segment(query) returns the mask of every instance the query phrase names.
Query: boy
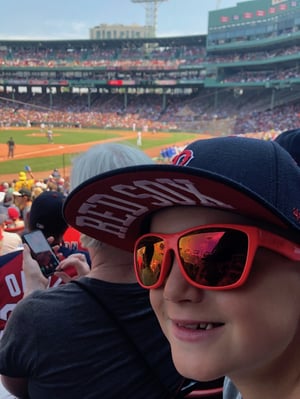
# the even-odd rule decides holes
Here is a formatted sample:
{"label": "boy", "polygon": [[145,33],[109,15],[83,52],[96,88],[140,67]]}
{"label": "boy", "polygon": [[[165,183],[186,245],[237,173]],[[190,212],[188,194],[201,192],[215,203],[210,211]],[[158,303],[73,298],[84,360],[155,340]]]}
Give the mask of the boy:
{"label": "boy", "polygon": [[232,380],[244,399],[296,399],[300,397],[300,322],[300,312],[298,304],[300,300],[300,171],[291,156],[276,143],[240,137],[229,137],[195,141],[174,159],[174,165],[152,165],[121,169],[101,175],[84,183],[76,192],[71,193],[65,205],[65,216],[70,224],[91,236],[101,235],[101,241],[120,247],[134,249],[135,274],[141,286],[150,290],[150,300],[163,331],[170,343],[174,364],[181,375],[198,380],[211,380],[225,375]]}

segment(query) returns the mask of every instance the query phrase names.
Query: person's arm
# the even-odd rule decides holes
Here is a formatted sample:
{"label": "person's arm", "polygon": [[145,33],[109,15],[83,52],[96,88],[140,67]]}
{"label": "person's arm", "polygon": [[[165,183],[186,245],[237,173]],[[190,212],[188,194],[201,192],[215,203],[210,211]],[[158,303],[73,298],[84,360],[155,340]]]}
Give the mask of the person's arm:
{"label": "person's arm", "polygon": [[31,179],[34,179],[34,175],[33,174],[30,166],[26,166],[25,168],[26,172],[30,175]]}
{"label": "person's arm", "polygon": [[[76,253],[71,255],[67,258],[61,261],[59,265],[56,270],[55,275],[60,278],[61,278],[64,283],[66,283],[72,280],[77,279],[88,274],[90,270],[90,268],[86,260],[86,258],[84,254],[80,253]],[[63,270],[66,270],[71,267],[76,270],[76,274],[71,276]]]}
{"label": "person's arm", "polygon": [[[23,263],[22,268],[24,272],[26,282],[24,292],[24,297],[28,296],[31,293],[36,290],[43,290],[49,288],[49,280],[43,275],[37,262],[37,261],[32,258],[29,247],[24,243],[23,259]],[[71,255],[67,258],[61,261],[55,273],[55,275],[59,278],[65,283],[83,276],[87,275],[90,271],[90,267],[86,261],[85,255],[80,253],[76,253]],[[67,271],[71,268],[75,268],[75,274],[73,271],[70,276]],[[53,241],[53,236],[47,239],[49,242]],[[59,246],[55,246],[54,249],[59,250]]]}
{"label": "person's arm", "polygon": [[18,398],[23,399],[29,398],[28,393],[28,380],[24,378],[14,378],[2,375],[1,376],[1,381],[6,390]]}
{"label": "person's arm", "polygon": [[24,292],[24,297],[28,296],[32,292],[39,289],[46,289],[49,283],[48,279],[43,275],[37,262],[37,261],[32,258],[29,247],[24,243],[23,260],[22,268],[25,276],[25,283],[26,281]]}

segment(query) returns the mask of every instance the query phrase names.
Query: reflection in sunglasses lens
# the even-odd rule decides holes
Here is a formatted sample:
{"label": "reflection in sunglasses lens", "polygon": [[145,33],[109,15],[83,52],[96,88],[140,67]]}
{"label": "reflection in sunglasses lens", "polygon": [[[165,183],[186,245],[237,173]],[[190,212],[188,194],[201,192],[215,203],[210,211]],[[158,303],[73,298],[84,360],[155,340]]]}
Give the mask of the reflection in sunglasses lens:
{"label": "reflection in sunglasses lens", "polygon": [[145,286],[149,286],[153,285],[158,281],[160,274],[162,263],[164,256],[164,242],[160,238],[152,236],[147,238],[141,242],[137,251],[136,257],[138,268],[138,273],[140,278],[142,282]]}
{"label": "reflection in sunglasses lens", "polygon": [[186,235],[179,240],[179,251],[183,267],[185,271],[191,280],[204,286],[211,287],[226,286],[236,283],[240,278],[243,272],[247,257],[248,241],[247,235],[243,232],[232,230],[223,230],[225,231],[201,232]]}
{"label": "reflection in sunglasses lens", "polygon": [[[248,248],[248,238],[245,233],[234,229],[210,230],[192,232],[180,237],[177,244],[178,246],[177,250],[185,273],[189,279],[202,286],[211,287],[223,287],[236,283],[241,277],[246,263]],[[163,264],[168,267],[171,261],[171,257],[166,249],[166,243],[164,239],[154,235],[146,237],[140,241],[136,253],[136,263],[138,276],[143,285],[150,287],[158,282]],[[176,248],[170,248],[175,251]]]}

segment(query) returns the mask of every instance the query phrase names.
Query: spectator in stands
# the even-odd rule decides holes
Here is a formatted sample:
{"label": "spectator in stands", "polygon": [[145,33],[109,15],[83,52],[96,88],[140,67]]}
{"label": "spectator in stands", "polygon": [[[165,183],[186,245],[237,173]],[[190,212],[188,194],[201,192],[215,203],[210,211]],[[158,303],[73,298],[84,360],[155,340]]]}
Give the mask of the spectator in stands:
{"label": "spectator in stands", "polygon": [[67,230],[68,226],[62,215],[62,211],[63,205],[65,199],[64,195],[56,191],[44,191],[34,200],[31,207],[31,211],[29,215],[29,230],[33,231],[37,229],[42,230],[43,234],[47,237],[54,237],[53,245],[57,244],[59,245],[62,241],[63,236]]}
{"label": "spectator in stands", "polygon": [[9,183],[7,182],[2,182],[0,185],[0,192],[2,192],[6,193],[8,191],[9,187]]}
{"label": "spectator in stands", "polygon": [[[136,275],[140,284],[150,290],[150,299],[163,331],[170,342],[174,364],[181,375],[198,380],[209,380],[225,375],[231,379],[240,392],[235,398],[299,399],[300,395],[299,367],[300,363],[300,312],[298,304],[300,300],[300,171],[293,158],[275,142],[237,137],[224,137],[195,141],[173,160],[174,165],[150,165],[139,168],[122,168],[108,174],[103,174],[85,183],[85,190],[67,198],[64,210],[71,223],[82,225],[81,230],[95,237],[101,235],[102,242],[122,248],[135,246],[134,254]],[[151,282],[144,278],[152,274]],[[231,398],[226,390],[224,398]],[[145,253],[152,254],[145,260]],[[93,216],[93,224],[87,223]]]}
{"label": "spectator in stands", "polygon": [[24,233],[29,231],[29,216],[32,204],[32,200],[31,195],[32,195],[31,190],[26,188],[23,188],[18,191],[13,191],[15,205],[18,207],[21,213],[21,218],[23,219],[24,223]]}
{"label": "spectator in stands", "polygon": [[58,170],[59,169],[54,169],[52,173],[50,174],[48,178],[47,189],[56,191],[63,192],[64,184],[65,181]]}
{"label": "spectator in stands", "polygon": [[17,233],[5,231],[7,215],[6,214],[0,213],[0,256],[4,255],[17,250],[23,247],[21,237]]}
{"label": "spectator in stands", "polygon": [[8,216],[5,222],[5,230],[8,231],[12,231],[17,233],[20,234],[23,232],[24,228],[24,222],[20,217],[20,212],[18,208],[14,206],[10,206],[7,210],[7,214]]}
{"label": "spectator in stands", "polygon": [[[72,234],[70,240],[72,237],[72,245],[66,245],[60,241],[64,234],[68,231],[68,227],[62,216],[62,207],[64,202],[64,198],[61,193],[47,192],[38,200],[32,204],[29,221],[29,230],[41,229],[45,235],[51,235],[51,240],[53,244],[61,244],[58,249],[60,259],[75,253],[87,254],[85,250],[78,251],[78,244],[76,241],[76,235]],[[24,294],[24,284],[26,279],[26,288],[28,284],[27,275],[24,280],[22,269],[23,251],[17,251],[0,257],[0,288],[1,292],[0,299],[0,309],[10,309],[10,312],[22,298]],[[51,276],[46,282],[46,286],[60,285],[61,281],[58,276]],[[0,337],[7,318],[0,318]],[[69,268],[68,272],[70,276],[73,276],[75,271]],[[12,291],[10,281],[13,275],[14,288]],[[7,208],[2,208],[5,212],[5,217],[7,217]],[[65,273],[62,277],[66,280]],[[84,258],[89,260],[88,255]]]}
{"label": "spectator in stands", "polygon": [[[23,255],[23,246],[0,256],[0,307],[1,311],[0,324],[0,339],[9,316],[16,305],[35,284],[38,289],[37,280],[33,278],[34,275],[32,265],[28,265],[27,273],[24,278],[24,273],[22,269]],[[47,196],[46,201],[41,201],[32,206],[32,224],[34,229],[39,225],[47,233],[48,229],[47,220],[50,220],[51,225],[48,230],[55,236],[51,239],[57,242],[58,240],[57,236],[61,237],[67,227],[62,216],[62,209],[63,201],[60,194],[54,197],[54,193],[49,193],[53,198],[52,202]],[[75,257],[75,252],[78,253],[79,259],[90,259],[84,255],[83,249],[79,254],[76,250],[75,239],[73,234],[73,239],[72,246],[68,245],[58,254],[61,259],[65,256],[71,254],[73,261],[71,267],[46,279],[46,286],[55,286],[59,285],[64,281],[68,281],[75,276],[76,272],[77,259]],[[40,206],[46,215],[48,211],[53,217],[46,219],[39,210]],[[7,209],[3,208],[5,211],[5,215],[7,215]],[[3,250],[6,252],[6,242]],[[56,226],[53,228],[54,221],[56,222]],[[1,396],[1,385],[0,383],[0,398]],[[88,263],[85,267],[89,268]],[[34,214],[37,209],[37,215]],[[18,241],[15,245],[19,243],[20,237]],[[40,271],[37,265],[39,273]]]}
{"label": "spectator in stands", "polygon": [[5,193],[3,201],[3,206],[8,208],[9,207],[13,205],[14,203],[14,197],[12,192],[9,191]]}
{"label": "spectator in stands", "polygon": [[[68,226],[62,214],[62,211],[65,197],[62,193],[55,191],[44,191],[33,201],[29,217],[29,231],[33,231],[37,229],[41,230],[46,238],[52,237],[51,244],[53,246],[58,245],[57,252],[59,252],[61,260],[68,257],[73,254],[78,253],[85,255],[85,259],[90,263],[90,259],[86,250],[81,246],[79,232]],[[65,243],[64,237],[68,237],[68,243]]]}
{"label": "spectator in stands", "polygon": [[[35,182],[34,177],[33,175],[30,166],[29,168],[28,166],[26,171],[20,171],[19,174],[19,179],[15,182],[14,189],[15,191],[19,191],[22,189],[32,190],[31,189]],[[26,172],[30,175],[30,178],[28,178]]]}
{"label": "spectator in stands", "polygon": [[300,128],[284,131],[275,138],[275,142],[282,146],[285,150],[289,152],[296,162],[299,167],[300,165]]}
{"label": "spectator in stands", "polygon": [[43,191],[45,191],[42,187],[38,186],[36,187],[35,185],[32,190],[32,198],[33,202]]}
{"label": "spectator in stands", "polygon": [[[133,258],[131,252],[101,243],[101,233],[96,239],[85,235],[81,236],[84,246],[88,248],[92,261],[91,271],[87,276],[63,286],[44,291],[35,291],[18,304],[11,315],[0,343],[0,370],[4,384],[14,395],[23,396],[29,395],[31,399],[61,397],[65,399],[74,397],[105,398],[129,397],[134,398],[157,398],[170,397],[179,389],[182,379],[175,370],[171,360],[168,344],[161,332],[151,309],[147,292],[137,285],[132,266]],[[85,181],[101,172],[109,171],[122,166],[144,164],[152,161],[143,153],[133,148],[119,144],[107,144],[100,146],[95,146],[75,160],[71,177],[71,185],[76,198],[76,193],[86,193]],[[11,358],[12,350],[17,355]],[[37,352],[37,341],[41,346]],[[57,333],[63,328],[64,334]],[[22,334],[18,333],[22,327]]]}
{"label": "spectator in stands", "polygon": [[[29,264],[24,279],[24,272],[22,271],[23,251],[23,246],[4,255],[0,256],[0,289],[1,293],[0,298],[0,310],[2,308],[0,322],[0,339],[8,318],[16,304],[25,296],[27,291],[38,287],[37,282],[32,276],[34,269],[31,268],[32,264]],[[65,272],[61,272],[56,275],[50,277],[46,282],[47,286],[56,286],[62,283],[62,281],[69,281],[76,272],[77,260],[74,253],[75,251],[75,239],[73,234],[73,237],[72,247],[67,246],[64,252],[65,256],[68,253],[72,253],[72,268],[69,267]],[[57,211],[57,214],[52,214],[54,220],[58,221],[58,225],[60,226],[59,219],[62,219],[62,201],[61,206]],[[15,398],[15,396],[10,396],[4,389],[0,382],[0,398]],[[81,252],[77,256],[81,257],[81,264],[82,262],[82,257],[86,258]],[[0,238],[0,255],[2,251],[2,243]],[[51,205],[47,210],[51,213],[53,209]],[[61,236],[62,233],[58,231],[57,235]],[[85,268],[89,268],[89,266],[85,264]],[[26,256],[30,257],[30,253]],[[79,272],[83,272],[79,268]],[[41,203],[41,206],[46,205]],[[49,200],[47,204],[49,207]],[[5,242],[4,251],[6,244]],[[26,254],[25,250],[24,257]],[[8,208],[9,213],[10,208]]]}

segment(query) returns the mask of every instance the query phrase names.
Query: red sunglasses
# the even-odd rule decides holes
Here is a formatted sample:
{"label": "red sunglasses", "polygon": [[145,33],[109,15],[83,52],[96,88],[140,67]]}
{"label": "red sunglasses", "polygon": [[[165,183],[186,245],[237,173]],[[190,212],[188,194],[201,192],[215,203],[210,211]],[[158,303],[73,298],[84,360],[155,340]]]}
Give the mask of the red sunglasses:
{"label": "red sunglasses", "polygon": [[223,290],[236,288],[244,284],[250,272],[254,257],[258,247],[263,247],[271,250],[293,261],[300,261],[300,247],[288,240],[282,237],[256,227],[230,224],[220,225],[204,225],[173,234],[160,234],[150,233],[142,236],[135,242],[134,257],[135,272],[139,284],[143,287],[149,289],[155,289],[162,286],[172,266],[173,259],[175,255],[182,274],[189,283],[197,288],[215,290]]}

